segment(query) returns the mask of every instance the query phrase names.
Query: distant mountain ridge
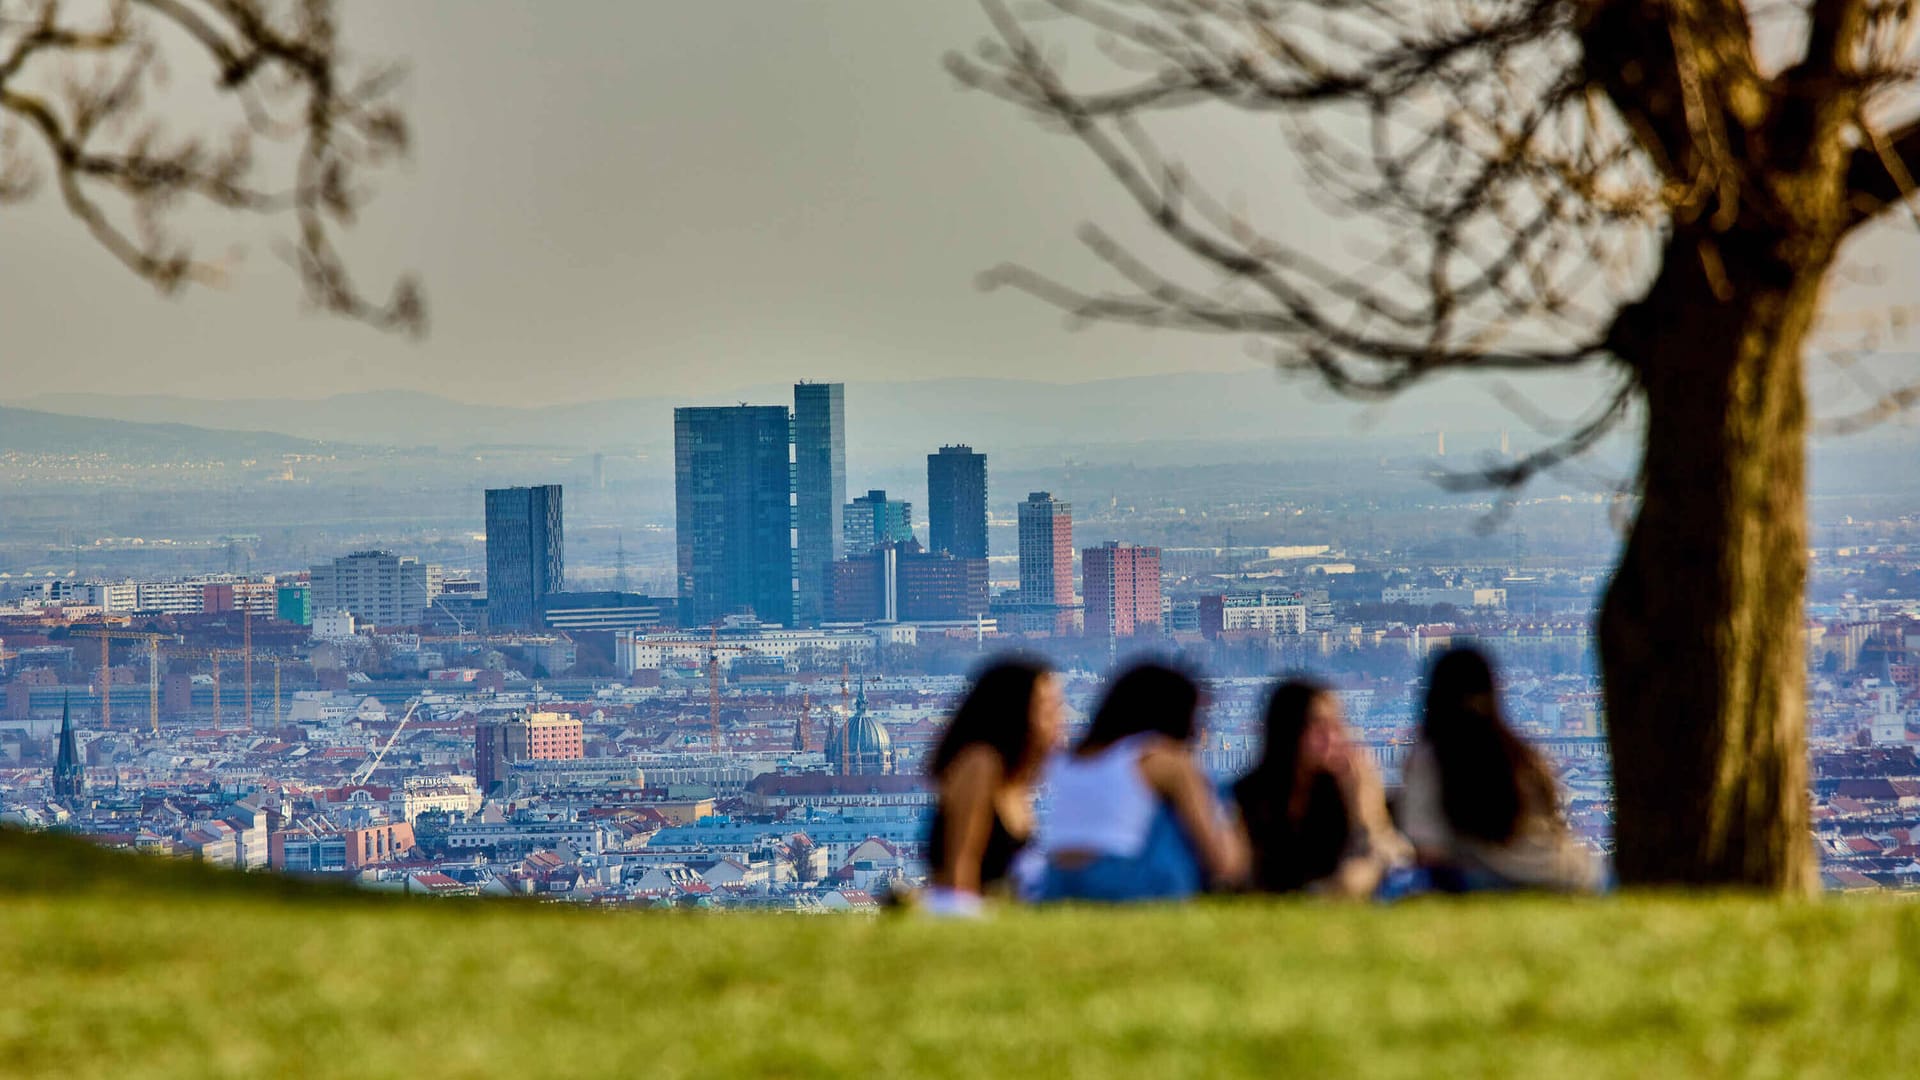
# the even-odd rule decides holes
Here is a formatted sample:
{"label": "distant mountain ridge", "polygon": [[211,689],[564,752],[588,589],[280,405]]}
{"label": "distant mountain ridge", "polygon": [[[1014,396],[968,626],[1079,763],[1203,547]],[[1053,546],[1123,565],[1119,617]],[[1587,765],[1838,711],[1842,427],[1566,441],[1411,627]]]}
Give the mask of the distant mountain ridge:
{"label": "distant mountain ridge", "polygon": [[148,423],[70,415],[0,405],[0,452],[66,455],[100,454],[157,461],[275,458],[287,454],[327,452],[339,447],[273,432],[220,430],[178,423]]}
{"label": "distant mountain ridge", "polygon": [[[1371,430],[1361,430],[1357,407],[1328,402],[1300,381],[1257,370],[1241,373],[1192,373],[1061,383],[999,378],[950,378],[920,381],[847,383],[849,441],[855,453],[891,454],[958,441],[1010,450],[1138,443],[1268,441],[1414,434],[1444,426],[1481,432],[1499,430],[1506,418],[1484,393],[1460,386],[1420,404],[1421,413],[1452,416],[1458,424],[1409,419],[1396,411]],[[574,450],[639,450],[657,455],[671,447],[672,408],[682,405],[791,402],[790,385],[748,386],[724,395],[627,397],[562,405],[522,407],[470,404],[418,391],[366,391],[318,399],[249,399],[222,401],[173,396],[47,393],[15,403],[39,411],[144,423],[171,423],[234,431],[269,431],[305,439],[410,447],[543,446]]]}

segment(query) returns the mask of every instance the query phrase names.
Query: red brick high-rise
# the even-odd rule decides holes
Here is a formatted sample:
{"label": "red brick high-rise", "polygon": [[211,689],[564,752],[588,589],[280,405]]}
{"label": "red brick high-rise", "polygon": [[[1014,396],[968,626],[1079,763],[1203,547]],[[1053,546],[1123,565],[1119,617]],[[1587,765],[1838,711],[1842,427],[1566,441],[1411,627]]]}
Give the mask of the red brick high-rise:
{"label": "red brick high-rise", "polygon": [[1161,549],[1156,548],[1111,542],[1082,550],[1085,632],[1088,637],[1124,638],[1158,630],[1161,618]]}

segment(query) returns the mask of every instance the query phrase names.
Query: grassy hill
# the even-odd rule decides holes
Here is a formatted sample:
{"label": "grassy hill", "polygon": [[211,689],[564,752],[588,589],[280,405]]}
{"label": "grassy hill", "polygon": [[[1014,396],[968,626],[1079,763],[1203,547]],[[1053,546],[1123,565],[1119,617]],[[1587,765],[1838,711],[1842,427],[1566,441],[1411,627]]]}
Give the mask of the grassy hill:
{"label": "grassy hill", "polygon": [[103,855],[65,841],[0,833],[0,1076],[864,1076],[929,1075],[1798,1076],[1907,1075],[1920,1049],[1920,908],[1884,900],[1781,904],[1749,898],[1486,899],[1340,908],[1307,903],[1217,903],[1163,910],[1010,912],[978,925],[908,919],[584,912],[548,906],[374,897]]}

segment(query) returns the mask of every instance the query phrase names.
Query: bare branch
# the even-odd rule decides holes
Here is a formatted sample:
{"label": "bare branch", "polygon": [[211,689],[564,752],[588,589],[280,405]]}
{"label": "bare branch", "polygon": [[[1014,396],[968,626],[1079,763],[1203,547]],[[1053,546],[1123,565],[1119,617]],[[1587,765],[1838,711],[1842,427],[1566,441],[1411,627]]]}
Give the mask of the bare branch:
{"label": "bare branch", "polygon": [[[45,0],[30,21],[0,24],[0,120],[11,117],[18,126],[0,129],[0,200],[25,198],[38,176],[21,130],[31,133],[68,209],[109,253],[162,292],[225,280],[225,266],[195,258],[191,244],[168,226],[172,210],[188,198],[251,214],[288,217],[294,226],[285,247],[313,304],[385,329],[424,332],[425,308],[417,283],[403,278],[384,302],[366,298],[349,272],[335,240],[366,198],[360,176],[407,152],[407,126],[390,101],[399,73],[390,67],[355,76],[342,59],[330,0],[301,0],[281,12],[258,0],[120,0],[94,25],[66,21],[69,4]],[[147,97],[157,78],[160,43],[165,34],[178,34],[197,48],[216,91],[236,106],[232,128],[208,135],[170,136]],[[274,188],[263,183],[266,173],[284,160],[292,173]],[[263,157],[255,152],[262,140],[279,151]],[[88,60],[85,77],[70,61]]]}

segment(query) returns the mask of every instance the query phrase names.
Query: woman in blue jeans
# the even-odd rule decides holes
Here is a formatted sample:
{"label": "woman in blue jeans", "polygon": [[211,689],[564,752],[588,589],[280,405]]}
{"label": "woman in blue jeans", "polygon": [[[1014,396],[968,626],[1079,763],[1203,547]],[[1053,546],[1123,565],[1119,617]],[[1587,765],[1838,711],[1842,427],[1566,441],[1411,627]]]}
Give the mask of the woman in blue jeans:
{"label": "woman in blue jeans", "polygon": [[1136,665],[1111,684],[1080,744],[1051,760],[1044,776],[1048,797],[1036,827],[1044,862],[1035,891],[1038,899],[1113,902],[1181,899],[1214,885],[1238,885],[1245,876],[1248,858],[1238,834],[1224,823],[1213,789],[1191,751],[1201,691],[1191,678],[1162,664]]}

